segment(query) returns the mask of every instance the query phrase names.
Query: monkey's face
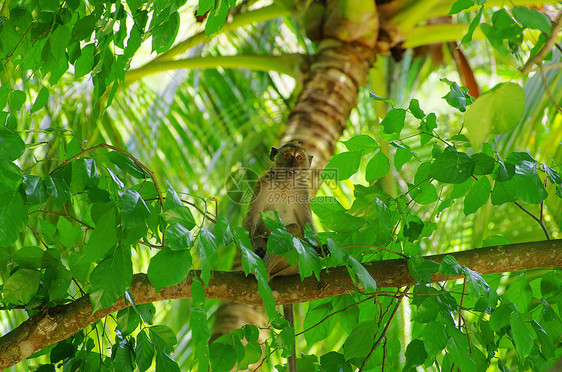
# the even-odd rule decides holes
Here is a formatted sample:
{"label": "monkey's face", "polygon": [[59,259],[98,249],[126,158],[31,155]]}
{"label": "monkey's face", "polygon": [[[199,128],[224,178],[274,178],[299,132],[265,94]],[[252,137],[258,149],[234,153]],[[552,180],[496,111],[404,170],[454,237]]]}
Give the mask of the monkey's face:
{"label": "monkey's face", "polygon": [[278,168],[305,169],[310,168],[311,156],[308,155],[304,149],[299,146],[283,146],[275,157],[275,166]]}

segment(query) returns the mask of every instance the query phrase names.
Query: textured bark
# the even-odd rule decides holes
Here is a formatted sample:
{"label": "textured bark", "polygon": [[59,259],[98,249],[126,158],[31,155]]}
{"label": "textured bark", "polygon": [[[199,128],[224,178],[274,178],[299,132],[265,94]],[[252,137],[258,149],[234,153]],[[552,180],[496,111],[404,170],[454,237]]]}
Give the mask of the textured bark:
{"label": "textured bark", "polygon": [[[34,353],[50,345],[65,339],[98,320],[130,305],[122,298],[110,307],[93,313],[89,298],[85,296],[69,304],[44,309],[7,334],[0,338],[0,370],[10,367]],[[450,253],[462,265],[483,274],[507,272],[541,268],[562,267],[562,240],[549,241],[498,246]],[[355,288],[345,266],[322,271],[319,281],[314,276],[301,281],[298,275],[274,278],[270,283],[274,297],[278,304],[298,303],[354,292]],[[261,305],[256,282],[253,276],[246,277],[242,272],[218,272],[213,272],[209,285],[205,288],[207,298],[224,300],[251,305]],[[136,273],[129,291],[137,304],[171,299],[190,298],[192,278],[200,272],[194,271],[180,284],[164,288],[159,292],[151,285],[146,275]],[[399,287],[416,284],[408,271],[406,259],[397,259],[364,264],[366,268],[376,281],[379,287]],[[432,282],[448,280],[457,278],[437,274],[432,276]],[[425,257],[430,260],[440,262],[445,254]]]}
{"label": "textured bark", "polygon": [[[285,131],[280,140],[280,145],[295,139],[300,141],[313,157],[313,172],[322,170],[334,152],[335,146],[346,126],[351,110],[356,106],[359,88],[366,83],[367,74],[374,60],[379,21],[375,3],[362,0],[328,0],[325,4],[305,2],[296,2],[297,8],[306,3],[311,7],[294,12],[301,15],[309,37],[317,43],[318,53],[310,58],[307,68],[303,73],[303,86],[295,107],[291,110]],[[263,326],[266,321],[263,312],[250,308],[231,303],[223,303],[216,313],[211,340],[215,339],[247,323]],[[316,190],[316,183],[313,187],[313,195]]]}
{"label": "textured bark", "polygon": [[285,143],[291,140],[299,140],[314,157],[313,167],[318,170],[322,170],[333,154],[336,144],[344,130],[351,111],[356,106],[359,88],[366,83],[368,72],[374,60],[379,29],[379,20],[376,6],[371,2],[360,0],[328,0],[324,10],[322,21],[307,29],[308,36],[317,42],[318,51],[306,72],[302,90],[295,107],[291,110],[286,128],[280,142]]}

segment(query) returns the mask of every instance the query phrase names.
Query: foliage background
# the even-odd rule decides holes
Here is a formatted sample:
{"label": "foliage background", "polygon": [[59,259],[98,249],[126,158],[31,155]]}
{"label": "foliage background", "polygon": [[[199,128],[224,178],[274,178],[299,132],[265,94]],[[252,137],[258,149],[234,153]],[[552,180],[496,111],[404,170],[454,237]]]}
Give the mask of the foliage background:
{"label": "foliage background", "polygon": [[[193,3],[173,2],[164,6],[158,2],[146,7],[144,16],[130,10],[143,5],[128,1],[120,5],[124,13],[101,2],[67,2],[76,11],[66,15],[62,2],[42,2],[32,17],[69,26],[49,36],[50,49],[24,38],[24,44],[12,44],[2,37],[2,85],[0,95],[7,130],[16,131],[27,147],[16,163],[25,175],[45,177],[63,160],[91,146],[107,143],[127,150],[153,172],[159,185],[170,183],[182,199],[215,216],[224,216],[233,227],[240,222],[245,206],[232,200],[230,175],[245,166],[259,174],[267,167],[267,149],[279,139],[288,113],[297,98],[300,81],[279,72],[278,62],[266,61],[254,69],[229,68],[225,61],[214,62],[208,57],[226,55],[257,55],[270,56],[315,52],[315,45],[305,37],[300,20],[279,7],[272,9],[282,15],[214,36],[180,53],[191,60],[187,68],[161,72],[154,56],[169,49],[178,33],[178,42],[203,31],[206,25],[195,20],[197,5]],[[525,93],[525,107],[517,127],[492,139],[494,150],[503,155],[523,150],[560,172],[562,130],[560,52],[556,47],[545,63],[548,67],[529,76],[518,72],[542,37],[537,29],[526,28],[521,37],[504,42],[511,50],[494,48],[478,28],[473,41],[462,45],[483,93],[503,82],[519,83]],[[450,55],[445,49],[445,63],[438,65],[418,50],[406,50],[399,62],[388,56],[379,56],[371,73],[368,86],[361,89],[357,108],[353,111],[342,140],[366,133],[378,141],[382,152],[396,162],[395,137],[381,131],[380,121],[391,107],[384,101],[373,99],[369,92],[392,99],[395,108],[406,108],[414,97],[426,113],[436,113],[439,137],[450,138],[463,130],[463,114],[442,99],[451,89],[442,79],[460,81]],[[527,242],[545,240],[543,228],[513,203],[494,206],[488,201],[474,214],[465,215],[460,199],[441,211],[439,207],[458,186],[446,185],[439,189],[439,202],[414,204],[408,213],[436,226],[431,237],[420,239],[419,248],[424,254],[450,252],[509,242]],[[197,354],[189,320],[195,307],[190,299],[155,303],[154,324],[166,324],[175,334],[177,342],[172,355],[181,370],[188,370]],[[14,252],[28,246],[43,246],[33,230],[44,219],[42,234],[49,229],[46,221],[57,227],[49,247],[67,239],[73,245],[79,225],[70,219],[44,218],[30,210],[27,229],[1,255],[3,285],[19,266],[13,262]],[[542,271],[501,275],[486,278],[501,294],[522,307],[521,313],[538,313]],[[410,325],[417,304],[403,301],[396,319],[388,331],[388,338],[399,340],[402,347],[393,344],[388,347],[400,356],[392,367],[398,369],[407,364],[407,344],[420,336],[423,328]],[[531,214],[540,218],[552,238],[560,238],[562,207],[555,185],[547,184],[548,196],[544,203],[524,204]],[[374,183],[380,190],[393,196],[407,192],[421,163],[412,158],[401,169],[393,168]],[[348,181],[328,184],[319,190],[318,196],[335,196],[345,209],[353,205],[355,184],[365,184],[364,173],[368,164],[364,159],[359,172]],[[115,330],[119,315],[105,319],[86,331],[95,351],[109,354],[110,347],[119,343]],[[316,344],[297,337],[297,349],[310,354],[322,355],[341,348],[350,330],[338,329]],[[431,146],[421,146],[417,134],[419,121],[408,114],[400,139],[421,159],[431,159]],[[76,39],[84,54],[93,52],[83,47],[93,31],[97,31],[94,63],[80,68],[75,50],[57,47],[57,43]],[[140,245],[132,251],[133,273],[146,272],[157,250]],[[25,310],[0,311],[2,335],[28,318]],[[221,248],[214,270],[229,270],[236,249],[232,244]],[[511,368],[521,363],[512,344],[500,345],[499,357]],[[4,33],[16,19],[13,12],[19,4],[29,9],[33,6],[13,1],[2,7]],[[51,348],[44,355],[19,363],[17,369],[26,370],[55,359]],[[69,215],[84,216],[92,213],[88,208],[89,200],[78,196]],[[156,73],[124,74],[130,63],[131,70],[152,62]],[[203,307],[211,323],[219,301],[206,300]],[[317,304],[299,306],[296,318],[307,323],[306,316]],[[457,23],[469,22],[477,13],[477,9],[454,16]],[[242,12],[268,5],[257,2],[231,10],[236,20],[236,9]],[[143,184],[130,174],[119,173],[129,187]],[[191,207],[194,226],[205,226],[204,217]],[[211,13],[207,24],[220,21],[228,6],[216,14]],[[499,8],[485,8],[484,21],[489,23]],[[559,331],[559,304],[556,315],[548,334]],[[559,339],[553,336],[553,346],[557,347],[548,361],[560,356]],[[109,168],[116,164],[94,153],[94,159]],[[106,187],[111,182],[109,174],[100,170],[99,178]],[[124,35],[119,35],[118,18],[126,19]],[[70,295],[78,297],[80,290],[74,282],[69,288]],[[457,148],[469,148],[467,140],[459,139]],[[277,354],[268,363],[270,368],[281,360]],[[241,59],[235,67],[251,63],[251,59]],[[449,289],[455,292],[462,284],[451,283]],[[85,161],[78,172],[91,170]],[[13,28],[17,36],[25,35],[23,29]],[[197,255],[192,255],[195,268],[200,266]],[[497,110],[510,111],[509,102]],[[87,16],[91,13],[99,17],[95,22]],[[7,308],[15,303],[4,297]],[[34,305],[42,304],[42,292]],[[142,197],[155,196],[153,189]],[[341,143],[336,152],[347,150]],[[108,24],[105,35],[99,29]],[[85,185],[71,185],[76,191]],[[65,59],[68,72],[61,67]],[[40,35],[42,29],[30,29]],[[159,203],[151,201],[151,210]],[[494,360],[494,368],[503,368]]]}

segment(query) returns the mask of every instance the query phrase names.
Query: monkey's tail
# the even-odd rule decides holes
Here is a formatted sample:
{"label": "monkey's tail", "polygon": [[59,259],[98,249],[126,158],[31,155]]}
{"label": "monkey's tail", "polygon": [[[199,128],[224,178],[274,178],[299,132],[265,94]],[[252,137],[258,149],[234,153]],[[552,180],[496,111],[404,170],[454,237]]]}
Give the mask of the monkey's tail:
{"label": "monkey's tail", "polygon": [[[283,305],[283,309],[284,315],[285,318],[293,329],[294,329],[294,320],[293,305],[291,304],[285,304],[287,305]],[[288,358],[288,372],[297,372],[296,351],[296,346],[295,344],[295,349],[293,354]]]}

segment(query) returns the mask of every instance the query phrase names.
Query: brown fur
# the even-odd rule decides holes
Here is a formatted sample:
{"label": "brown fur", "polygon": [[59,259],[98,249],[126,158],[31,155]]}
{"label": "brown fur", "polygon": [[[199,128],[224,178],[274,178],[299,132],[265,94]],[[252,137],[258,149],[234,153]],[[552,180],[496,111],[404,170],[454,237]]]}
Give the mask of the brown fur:
{"label": "brown fur", "polygon": [[258,181],[254,189],[253,196],[242,226],[249,231],[255,251],[264,257],[264,262],[270,278],[280,275],[292,275],[298,273],[298,267],[291,267],[287,261],[281,256],[266,253],[268,236],[271,231],[263,222],[260,217],[260,212],[271,210],[276,210],[287,229],[292,235],[302,237],[307,221],[313,229],[312,216],[309,199],[309,194],[311,177],[310,168],[312,158],[301,145],[294,143],[289,143],[278,149],[273,147],[269,158],[275,163]]}

